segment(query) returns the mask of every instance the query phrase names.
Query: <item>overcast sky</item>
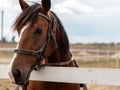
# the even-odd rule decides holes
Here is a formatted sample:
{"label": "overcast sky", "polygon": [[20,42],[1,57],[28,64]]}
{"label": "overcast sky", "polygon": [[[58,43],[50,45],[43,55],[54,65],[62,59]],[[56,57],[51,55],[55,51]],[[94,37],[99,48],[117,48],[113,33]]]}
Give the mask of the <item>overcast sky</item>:
{"label": "overcast sky", "polygon": [[[68,33],[69,39],[71,43],[76,43],[80,42],[82,43],[101,42],[120,42],[120,0],[52,0],[52,6],[51,10],[55,12],[61,20],[66,29],[67,33]],[[4,36],[6,36],[10,41],[10,38],[14,35],[18,36],[16,34],[12,32],[12,30],[11,26],[16,17],[21,13],[21,11],[19,5],[18,0],[0,0],[0,12],[3,7],[4,12],[5,10],[4,17]],[[40,1],[38,0],[28,0],[31,1]],[[1,17],[0,20],[1,22]]]}

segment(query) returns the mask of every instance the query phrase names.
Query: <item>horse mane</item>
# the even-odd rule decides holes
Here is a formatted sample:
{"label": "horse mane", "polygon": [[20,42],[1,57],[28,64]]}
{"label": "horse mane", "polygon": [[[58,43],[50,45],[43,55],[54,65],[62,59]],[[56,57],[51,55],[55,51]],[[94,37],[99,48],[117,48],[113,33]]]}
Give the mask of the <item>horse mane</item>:
{"label": "horse mane", "polygon": [[62,24],[62,23],[56,14],[52,11],[51,12],[56,18],[59,25],[60,34],[61,40],[60,38],[61,42],[60,40],[60,45],[59,45],[63,52],[63,56],[64,55],[68,54],[66,53],[69,52],[69,48],[70,48],[69,44],[69,40],[67,34],[63,25]]}
{"label": "horse mane", "polygon": [[38,14],[40,10],[40,4],[36,3],[35,3],[29,7],[20,14],[13,25],[15,31],[16,29],[19,33],[20,31],[17,30],[21,30],[28,22],[32,25],[34,25],[36,23],[38,16]]}
{"label": "horse mane", "polygon": [[[20,14],[13,25],[15,31],[16,30],[19,32],[21,32],[17,30],[21,30],[27,23],[30,23],[32,28],[32,25],[34,25],[36,22],[38,18],[38,14],[40,10],[40,4],[39,3],[35,3],[29,7]],[[51,12],[56,18],[59,25],[61,39],[59,40],[61,40],[60,43],[59,48],[63,50],[63,54],[66,55],[69,50],[69,42],[68,37],[64,28],[60,20],[55,13],[51,11]]]}

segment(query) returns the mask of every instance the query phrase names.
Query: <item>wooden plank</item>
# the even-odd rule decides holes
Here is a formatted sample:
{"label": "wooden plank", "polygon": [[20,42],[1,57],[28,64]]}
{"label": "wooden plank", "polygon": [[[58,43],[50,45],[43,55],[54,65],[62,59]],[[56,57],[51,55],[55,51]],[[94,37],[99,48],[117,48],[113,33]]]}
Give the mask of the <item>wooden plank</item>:
{"label": "wooden plank", "polygon": [[12,51],[16,48],[6,48],[2,47],[2,49],[0,46],[0,51]]}
{"label": "wooden plank", "polygon": [[[81,68],[65,67],[44,67],[42,68],[38,71],[33,71],[31,75],[30,80],[44,81],[59,82],[75,83],[79,83],[94,84],[109,85],[116,86],[120,86],[120,69],[111,69],[95,68]],[[0,78],[7,79],[8,79],[7,70],[7,65],[0,65]]]}
{"label": "wooden plank", "polygon": [[5,79],[9,79],[8,74],[8,65],[4,65],[0,64],[0,78]]}
{"label": "wooden plank", "polygon": [[38,80],[45,81],[60,82],[75,83],[81,83],[94,84],[109,85],[116,86],[120,86],[120,70],[118,69],[106,69],[100,68],[102,69],[98,68],[71,68],[61,67],[63,68],[59,67],[45,67],[41,69],[40,72],[38,72],[34,71],[31,76],[31,80]]}

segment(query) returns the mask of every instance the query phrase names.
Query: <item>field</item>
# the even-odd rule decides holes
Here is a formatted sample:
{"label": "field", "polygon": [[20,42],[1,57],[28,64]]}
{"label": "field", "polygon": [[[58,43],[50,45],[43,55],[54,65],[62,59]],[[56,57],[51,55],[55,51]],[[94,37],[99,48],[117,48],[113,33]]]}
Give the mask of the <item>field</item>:
{"label": "field", "polygon": [[[75,58],[79,66],[79,67],[83,67],[96,68],[119,68],[120,64],[120,63],[115,60],[117,59],[113,59],[113,58],[109,60],[106,59],[108,58],[104,56],[107,56],[102,53],[103,54],[100,54],[99,58],[100,56],[99,60],[96,60],[96,58],[92,59],[94,60],[89,60],[89,57],[88,60],[85,61],[81,59],[77,58],[76,59],[77,55],[79,55],[80,52],[72,51],[73,55]],[[0,64],[9,64],[10,60],[11,60],[13,55],[13,51],[0,51]],[[88,86],[88,90],[120,90],[120,87],[112,86],[96,85],[86,85]],[[14,85],[9,82],[11,81],[7,80],[0,79],[0,90],[12,90],[14,89]],[[85,47],[77,45],[72,45],[71,48],[80,49],[80,48],[84,49]],[[90,53],[93,57],[96,57],[96,54],[94,53],[91,54],[90,52],[89,55]],[[92,49],[96,49],[91,46],[88,48]],[[111,54],[109,55],[111,55],[115,54],[113,53]],[[84,56],[80,56],[83,57],[84,59]],[[11,46],[14,47],[14,46],[15,45]],[[101,48],[104,49],[104,48],[105,47]]]}

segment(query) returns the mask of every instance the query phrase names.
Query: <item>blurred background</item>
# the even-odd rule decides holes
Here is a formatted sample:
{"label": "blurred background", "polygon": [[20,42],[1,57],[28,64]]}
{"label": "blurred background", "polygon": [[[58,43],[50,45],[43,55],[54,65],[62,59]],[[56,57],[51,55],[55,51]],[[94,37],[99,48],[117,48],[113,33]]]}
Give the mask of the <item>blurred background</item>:
{"label": "blurred background", "polygon": [[[99,68],[120,68],[120,16],[120,0],[52,0],[52,5],[51,10],[55,12],[58,16],[62,22],[65,28],[69,38],[70,43],[71,51],[78,64],[80,67]],[[9,64],[12,58],[13,54],[13,50],[16,46],[18,41],[19,41],[19,37],[16,32],[13,31],[12,25],[17,17],[22,12],[20,8],[18,0],[0,0],[0,64]],[[95,85],[88,85],[89,89],[90,90],[120,90],[120,87],[107,86]],[[0,79],[0,90],[13,90],[14,86],[7,80]],[[40,3],[40,1],[38,0],[26,0],[30,5],[34,2],[36,2]]]}

